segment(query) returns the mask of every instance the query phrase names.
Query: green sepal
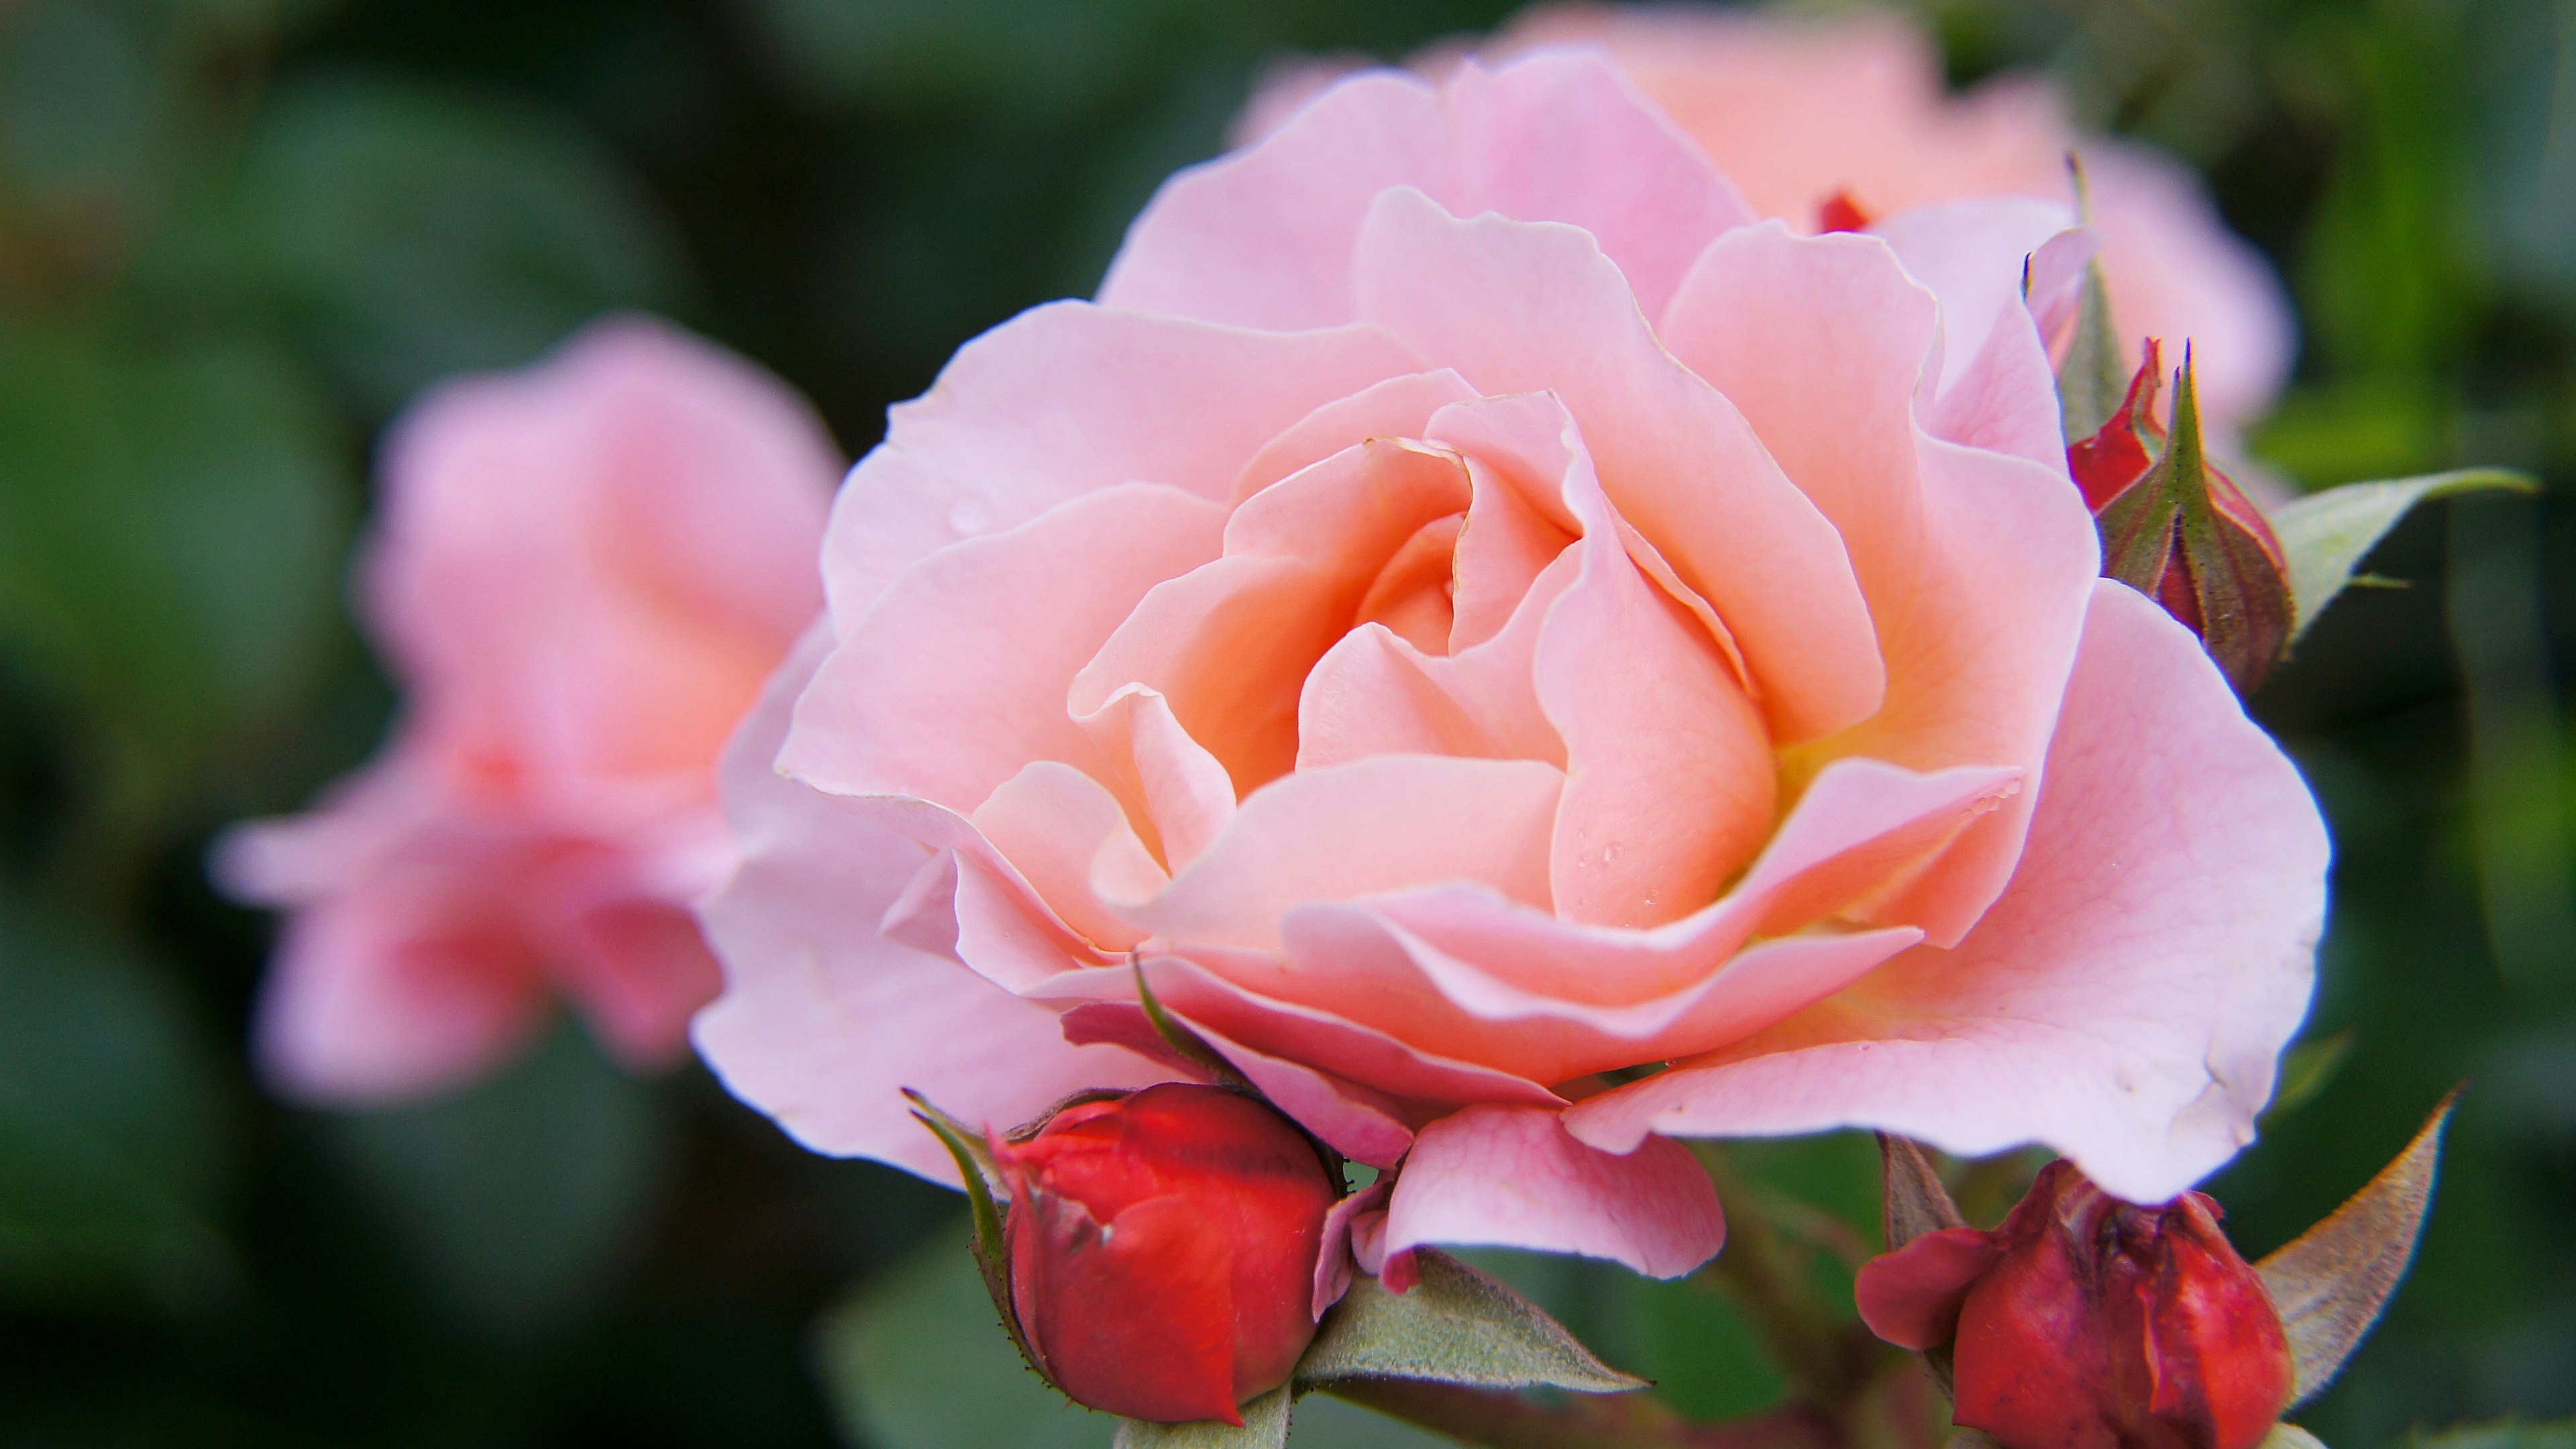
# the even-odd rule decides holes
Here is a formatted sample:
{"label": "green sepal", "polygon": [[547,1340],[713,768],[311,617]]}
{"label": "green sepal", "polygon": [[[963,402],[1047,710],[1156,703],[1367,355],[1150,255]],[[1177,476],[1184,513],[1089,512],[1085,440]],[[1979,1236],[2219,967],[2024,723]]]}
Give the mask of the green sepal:
{"label": "green sepal", "polygon": [[2282,1319],[2293,1365],[2292,1408],[2311,1399],[2333,1379],[2374,1324],[2407,1269],[2420,1234],[2437,1175],[2441,1134],[2460,1093],[2456,1088],[2438,1106],[2400,1154],[2337,1211],[2254,1266]]}
{"label": "green sepal", "polygon": [[1193,1031],[1169,1013],[1152,990],[1142,960],[1133,962],[1134,980],[1140,1007],[1155,1030],[1172,1049],[1213,1081],[1257,1096],[1261,1095],[1235,1067]]}
{"label": "green sepal", "polygon": [[2538,492],[2537,480],[2511,469],[2473,468],[2399,479],[2353,483],[2307,495],[2269,511],[2268,518],[2285,552],[2295,610],[2291,639],[2294,644],[2326,606],[2355,580],[2355,570],[2376,544],[2414,507],[2426,501],[2487,490]]}
{"label": "green sepal", "polygon": [[1017,1318],[1010,1287],[1003,1213],[1006,1190],[986,1139],[979,1132],[941,1110],[921,1094],[906,1087],[902,1094],[913,1104],[914,1114],[938,1139],[954,1159],[970,1204],[974,1235],[971,1245],[980,1275],[1008,1335],[1028,1365],[1043,1378],[1047,1377]]}
{"label": "green sepal", "polygon": [[2111,313],[2106,281],[2098,260],[2087,262],[2073,334],[2057,373],[2063,436],[2069,446],[2096,435],[2120,408],[2132,371]]}
{"label": "green sepal", "polygon": [[[1968,1226],[1925,1147],[1908,1138],[1883,1132],[1878,1134],[1883,1170],[1883,1230],[1888,1251],[1895,1252],[1926,1233]],[[1954,1395],[1954,1351],[1946,1344],[1924,1351],[1921,1356],[1945,1395]]]}
{"label": "green sepal", "polygon": [[1649,1383],[1608,1366],[1551,1317],[1506,1286],[1446,1254],[1415,1248],[1418,1281],[1407,1293],[1395,1294],[1373,1277],[1360,1276],[1326,1317],[1295,1373],[1300,1390],[1358,1378],[1412,1379],[1488,1388],[1514,1389],[1545,1386],[1585,1393],[1622,1392],[1647,1387]]}
{"label": "green sepal", "polygon": [[1168,1424],[1121,1419],[1114,1442],[1115,1449],[1283,1449],[1288,1442],[1294,1393],[1284,1385],[1239,1407],[1244,1422],[1240,1427],[1213,1420]]}

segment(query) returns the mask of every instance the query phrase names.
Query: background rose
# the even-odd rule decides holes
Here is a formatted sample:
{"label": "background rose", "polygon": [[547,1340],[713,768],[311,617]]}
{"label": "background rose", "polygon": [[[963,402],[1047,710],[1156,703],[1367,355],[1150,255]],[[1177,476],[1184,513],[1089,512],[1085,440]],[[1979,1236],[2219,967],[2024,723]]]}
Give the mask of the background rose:
{"label": "background rose", "polygon": [[729,768],[746,866],[707,916],[731,975],[698,1040],[729,1083],[815,1146],[947,1173],[893,1091],[913,1085],[966,1116],[1017,1122],[1069,1087],[1147,1081],[1157,1070],[1102,1043],[1133,1038],[1131,952],[1167,1002],[1293,1115],[1354,1159],[1403,1167],[1382,1246],[1481,1241],[1590,1253],[1670,1276],[1713,1253],[1722,1232],[1700,1168],[1663,1134],[1761,1134],[1876,1124],[1970,1153],[2043,1140],[2127,1196],[2168,1196],[2243,1143],[2307,998],[2326,844],[2305,790],[2186,633],[2148,601],[2097,578],[2093,529],[2065,472],[2049,366],[2019,290],[2027,257],[2041,302],[2062,297],[2087,245],[2060,207],[2020,199],[1952,204],[1888,218],[1876,235],[1805,238],[1766,222],[1599,59],[1548,54],[1432,87],[1392,72],[1344,82],[1255,149],[1174,178],[1135,226],[1096,304],[1038,308],[969,345],[852,476],[825,547],[833,626],[774,687]]}
{"label": "background rose", "polygon": [[[1491,60],[1567,44],[1599,47],[1717,163],[1757,215],[1780,218],[1801,234],[1821,230],[1820,207],[1840,193],[1871,218],[1971,196],[2020,195],[2071,204],[2067,155],[2083,158],[2106,277],[2123,331],[2195,343],[2204,414],[2224,438],[2266,413],[2291,369],[2297,333],[2288,303],[2269,264],[2224,224],[2191,171],[2150,146],[2076,131],[2054,86],[2037,76],[2007,74],[1958,97],[1948,94],[1938,51],[1911,19],[1864,9],[1825,20],[1694,5],[1637,6],[1541,5],[1525,12],[1477,50]],[[1251,101],[1237,130],[1257,136],[1280,124],[1338,68],[1328,65],[1285,71]],[[1424,63],[1435,72],[1454,61],[1445,50]]]}
{"label": "background rose", "polygon": [[662,324],[629,317],[596,325],[526,372],[449,383],[413,407],[387,445],[379,521],[362,563],[363,606],[405,697],[405,715],[380,760],[307,817],[243,827],[222,845],[220,874],[239,896],[295,909],[263,993],[258,1030],[265,1068],[279,1088],[307,1098],[371,1100],[438,1090],[473,1076],[526,1042],[558,994],[574,1002],[610,1050],[635,1066],[666,1065],[684,1047],[687,1018],[717,990],[717,973],[686,907],[730,870],[732,855],[714,797],[714,763],[735,723],[821,602],[811,571],[837,451],[803,402],[763,371]]}

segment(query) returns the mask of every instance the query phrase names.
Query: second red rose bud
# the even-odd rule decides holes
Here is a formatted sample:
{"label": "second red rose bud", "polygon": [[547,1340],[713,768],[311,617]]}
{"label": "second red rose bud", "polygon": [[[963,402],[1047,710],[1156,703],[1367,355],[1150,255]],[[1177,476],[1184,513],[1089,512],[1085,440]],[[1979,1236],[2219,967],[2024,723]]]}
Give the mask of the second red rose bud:
{"label": "second red rose bud", "polygon": [[2282,1321],[2259,1277],[2219,1229],[2217,1204],[2192,1192],[2161,1206],[2141,1206],[2110,1197],[2062,1160],[2045,1167],[2029,1194],[1994,1232],[1957,1228],[1928,1233],[1865,1266],[1855,1287],[1862,1317],[1881,1338],[1914,1349],[1953,1348],[1955,1423],[1985,1431],[2007,1449],[2255,1449],[2290,1401],[2293,1368]]}
{"label": "second red rose bud", "polygon": [[1320,1154],[1299,1130],[1271,1107],[1223,1087],[1168,1084],[1060,1110],[1031,1136],[992,1144],[995,1166],[1011,1200],[1004,1226],[1010,1306],[1035,1367],[1078,1403],[1130,1418],[1167,1423],[1211,1419],[1240,1424],[1239,1406],[1286,1382],[1315,1332],[1313,1285],[1326,1215],[1341,1193]]}

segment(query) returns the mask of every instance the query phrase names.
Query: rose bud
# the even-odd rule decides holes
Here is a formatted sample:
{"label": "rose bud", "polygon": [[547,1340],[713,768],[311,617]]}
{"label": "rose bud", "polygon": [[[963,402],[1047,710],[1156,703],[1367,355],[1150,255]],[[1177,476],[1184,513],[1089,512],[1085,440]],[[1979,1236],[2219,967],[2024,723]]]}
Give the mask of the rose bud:
{"label": "rose bud", "polygon": [[2140,1206],[2109,1197],[2066,1161],[2045,1167],[2029,1194],[1994,1232],[1957,1227],[1928,1233],[1864,1266],[1855,1287],[1862,1318],[1882,1339],[1917,1350],[1953,1347],[1955,1424],[1990,1434],[2006,1449],[2254,1449],[2290,1401],[2293,1367],[2281,1319],[2254,1268],[2241,1258],[2218,1227],[2219,1205],[2191,1191],[2162,1206]]}
{"label": "rose bud", "polygon": [[2068,447],[2069,468],[2095,514],[2102,543],[2102,572],[2154,598],[2196,633],[2241,695],[2256,687],[2286,652],[2294,617],[2285,553],[2262,512],[2203,451],[2193,365],[2188,352],[2178,373],[2170,434],[2155,421],[2153,407],[2161,372],[2160,345],[2152,338],[2121,406],[2096,434]]}
{"label": "rose bud", "polygon": [[1312,1289],[1326,1214],[1340,1194],[1315,1146],[1286,1118],[1254,1098],[1220,1087],[1165,1083],[1117,1099],[1069,1105],[1023,1141],[994,1143],[995,1165],[1012,1199],[1005,1225],[1011,1305],[1035,1367],[1078,1403],[1130,1418],[1161,1423],[1216,1419],[1240,1425],[1238,1406],[1286,1382],[1315,1331]]}

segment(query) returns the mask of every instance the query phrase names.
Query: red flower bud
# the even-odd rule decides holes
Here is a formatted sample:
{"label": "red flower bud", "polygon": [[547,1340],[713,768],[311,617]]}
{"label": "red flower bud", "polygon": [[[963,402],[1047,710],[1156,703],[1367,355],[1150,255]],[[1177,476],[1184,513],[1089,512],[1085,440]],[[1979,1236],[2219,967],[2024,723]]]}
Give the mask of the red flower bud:
{"label": "red flower bud", "polygon": [[2104,573],[2156,599],[2197,634],[2239,692],[2249,692],[2278,664],[2289,642],[2294,615],[2284,551],[2262,512],[2203,452],[2190,356],[2178,372],[2171,435],[2154,419],[2154,401],[2162,374],[2159,344],[2151,338],[2121,406],[2095,435],[2068,447],[2069,469],[2094,511],[2102,540]]}
{"label": "red flower bud", "polygon": [[1076,1402],[1133,1419],[1172,1423],[1212,1419],[1240,1424],[1237,1406],[1285,1382],[1317,1329],[1311,1300],[1325,1216],[1340,1195],[1315,1147],[1286,1118],[1259,1101],[1225,1088],[1166,1083],[1116,1099],[1068,1106],[1024,1141],[993,1143],[996,1166],[1012,1197],[1005,1225],[1011,1306],[1036,1367]]}
{"label": "red flower bud", "polygon": [[1931,1232],[1865,1266],[1855,1287],[1863,1318],[1881,1337],[1910,1348],[1954,1347],[1955,1424],[1988,1432],[2006,1449],[2254,1449],[2291,1398],[2292,1363],[2281,1319],[2259,1278],[2218,1229],[2219,1207],[2202,1193],[2187,1193],[2160,1208],[2130,1204],[2105,1195],[2068,1162],[2045,1167],[2029,1195],[1994,1232],[1957,1228]]}

